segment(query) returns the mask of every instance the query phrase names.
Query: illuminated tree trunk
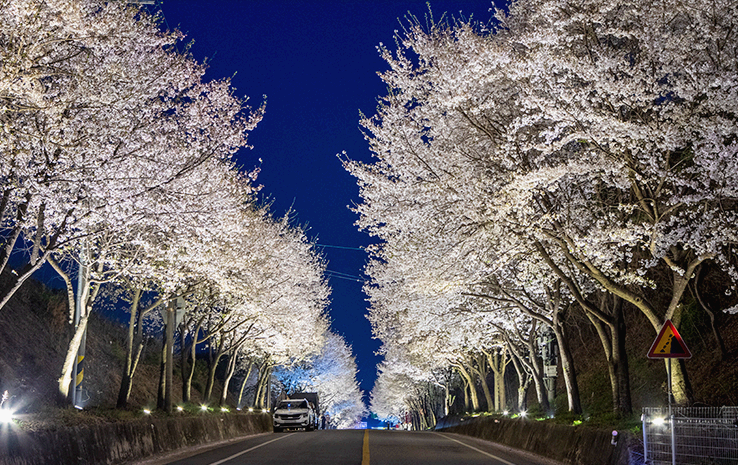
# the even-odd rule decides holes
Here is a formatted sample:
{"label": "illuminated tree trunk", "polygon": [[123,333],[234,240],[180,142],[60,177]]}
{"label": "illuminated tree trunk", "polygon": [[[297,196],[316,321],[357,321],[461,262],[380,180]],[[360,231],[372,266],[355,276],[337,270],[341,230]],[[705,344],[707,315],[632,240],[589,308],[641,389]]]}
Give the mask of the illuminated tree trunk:
{"label": "illuminated tree trunk", "polygon": [[164,335],[161,353],[160,376],[157,398],[157,408],[166,412],[171,413],[173,405],[172,397],[173,383],[173,354],[174,332],[176,303],[176,299],[172,299],[167,303],[165,314],[165,322]]}
{"label": "illuminated tree trunk", "polygon": [[467,384],[469,389],[469,395],[470,397],[472,410],[476,412],[479,411],[479,401],[474,380],[472,376],[466,369],[462,364],[459,363],[454,365],[457,371],[460,374]]}
{"label": "illuminated tree trunk", "polygon": [[253,365],[253,363],[249,362],[249,367],[246,374],[243,379],[240,386],[238,399],[236,404],[238,408],[240,408],[242,404],[243,393],[247,382],[249,378],[252,371]]}
{"label": "illuminated tree trunk", "polygon": [[505,385],[504,381],[507,364],[509,360],[506,347],[501,348],[496,348],[489,352],[485,353],[494,376],[494,391],[495,411],[500,411],[505,409],[506,403]]}
{"label": "illuminated tree trunk", "polygon": [[470,360],[470,364],[471,376],[476,375],[480,381],[487,406],[487,411],[490,412],[494,411],[494,405],[488,384],[486,380],[489,371],[485,360],[484,356],[480,354],[472,360]]}
{"label": "illuminated tree trunk", "polygon": [[560,319],[564,316],[564,311],[556,311],[554,315],[552,327],[558,343],[562,367],[567,393],[568,407],[569,411],[578,414],[582,413],[581,401],[576,374],[573,363],[573,358],[565,325]]}
{"label": "illuminated tree trunk", "polygon": [[517,350],[511,346],[511,354],[514,368],[515,368],[518,380],[517,399],[517,406],[518,411],[523,411],[527,410],[527,394],[532,378],[529,372],[526,370],[521,361],[521,357]]}
{"label": "illuminated tree trunk", "polygon": [[222,393],[220,398],[219,405],[225,405],[227,400],[228,387],[233,376],[235,372],[237,358],[239,350],[235,350],[237,351],[232,352],[228,361],[227,369],[225,377],[224,377]]}
{"label": "illuminated tree trunk", "polygon": [[76,362],[77,356],[81,342],[87,327],[89,317],[89,313],[86,313],[81,319],[76,329],[73,337],[69,345],[62,371],[63,375],[59,378],[58,385],[59,392],[63,399],[67,399],[69,397],[70,389],[72,382],[72,375],[73,367]]}
{"label": "illuminated tree trunk", "polygon": [[527,343],[528,345],[528,351],[530,359],[530,366],[536,392],[538,402],[543,412],[549,412],[551,408],[543,379],[543,363],[536,347],[535,342],[537,335],[536,326],[536,322],[534,319],[531,330]]}
{"label": "illuminated tree trunk", "polygon": [[[118,409],[126,408],[132,387],[133,378],[141,352],[143,348],[142,337],[137,337],[142,330],[142,319],[139,310],[140,299],[142,292],[139,288],[133,291],[133,297],[130,308],[130,314],[127,338],[126,353],[126,360],[116,405]],[[135,326],[138,321],[138,327]]]}
{"label": "illuminated tree trunk", "polygon": [[217,367],[224,354],[222,347],[223,342],[221,339],[217,344],[215,351],[213,351],[213,344],[210,344],[209,349],[209,354],[208,375],[204,398],[206,402],[209,402],[212,396],[212,392],[214,387],[216,373]]}

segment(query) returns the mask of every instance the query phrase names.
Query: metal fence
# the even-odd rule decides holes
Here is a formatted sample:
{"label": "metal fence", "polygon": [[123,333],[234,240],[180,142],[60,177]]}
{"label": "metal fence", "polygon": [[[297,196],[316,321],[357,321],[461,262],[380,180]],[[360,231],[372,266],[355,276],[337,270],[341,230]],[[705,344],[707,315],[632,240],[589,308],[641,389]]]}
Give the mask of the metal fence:
{"label": "metal fence", "polygon": [[[718,465],[729,464],[738,465],[738,407],[710,407],[702,408],[672,407],[674,436],[675,463],[681,465]],[[649,465],[672,465],[672,445],[671,422],[669,418],[668,408],[643,408],[643,434],[645,463]]]}

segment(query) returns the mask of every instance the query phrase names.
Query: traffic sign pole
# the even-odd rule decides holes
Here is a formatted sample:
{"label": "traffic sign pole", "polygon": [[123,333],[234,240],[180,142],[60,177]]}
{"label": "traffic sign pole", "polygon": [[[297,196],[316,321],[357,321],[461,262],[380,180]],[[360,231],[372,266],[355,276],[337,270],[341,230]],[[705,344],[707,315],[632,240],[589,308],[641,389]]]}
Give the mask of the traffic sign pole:
{"label": "traffic sign pole", "polygon": [[675,427],[674,417],[672,409],[672,358],[668,358],[668,368],[667,372],[668,378],[668,396],[669,416],[671,443],[672,465],[676,465],[675,434],[674,425]]}
{"label": "traffic sign pole", "polygon": [[675,424],[672,406],[673,391],[672,390],[672,359],[688,359],[692,357],[691,352],[671,321],[667,319],[653,343],[647,355],[648,359],[656,359],[663,358],[668,359],[667,368],[668,398],[669,424],[671,440],[672,465],[676,465],[676,455]]}

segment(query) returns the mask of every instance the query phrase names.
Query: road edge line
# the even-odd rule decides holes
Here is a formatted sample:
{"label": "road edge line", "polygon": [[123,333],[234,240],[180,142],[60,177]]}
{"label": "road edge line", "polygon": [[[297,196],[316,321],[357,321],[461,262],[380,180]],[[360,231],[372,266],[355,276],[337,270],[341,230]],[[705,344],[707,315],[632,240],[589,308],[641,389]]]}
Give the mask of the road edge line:
{"label": "road edge line", "polygon": [[441,433],[435,432],[434,433],[443,437],[449,440],[457,443],[476,451],[489,457],[499,461],[507,465],[517,465],[513,463],[494,455],[475,447]]}
{"label": "road edge line", "polygon": [[288,437],[297,433],[291,433],[271,440],[245,450],[223,459],[216,462],[211,463],[208,465],[220,465],[228,461],[238,457],[244,454],[266,445]]}

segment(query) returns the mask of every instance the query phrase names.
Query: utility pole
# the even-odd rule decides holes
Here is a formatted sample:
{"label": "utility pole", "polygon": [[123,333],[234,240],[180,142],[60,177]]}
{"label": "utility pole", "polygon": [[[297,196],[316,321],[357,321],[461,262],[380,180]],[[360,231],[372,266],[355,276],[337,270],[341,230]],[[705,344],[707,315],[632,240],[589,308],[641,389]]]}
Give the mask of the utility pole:
{"label": "utility pole", "polygon": [[558,346],[555,334],[552,328],[548,327],[543,331],[539,337],[539,341],[541,348],[541,352],[544,368],[544,383],[546,387],[549,404],[552,411],[551,416],[555,410],[555,391],[557,372],[558,350]]}

